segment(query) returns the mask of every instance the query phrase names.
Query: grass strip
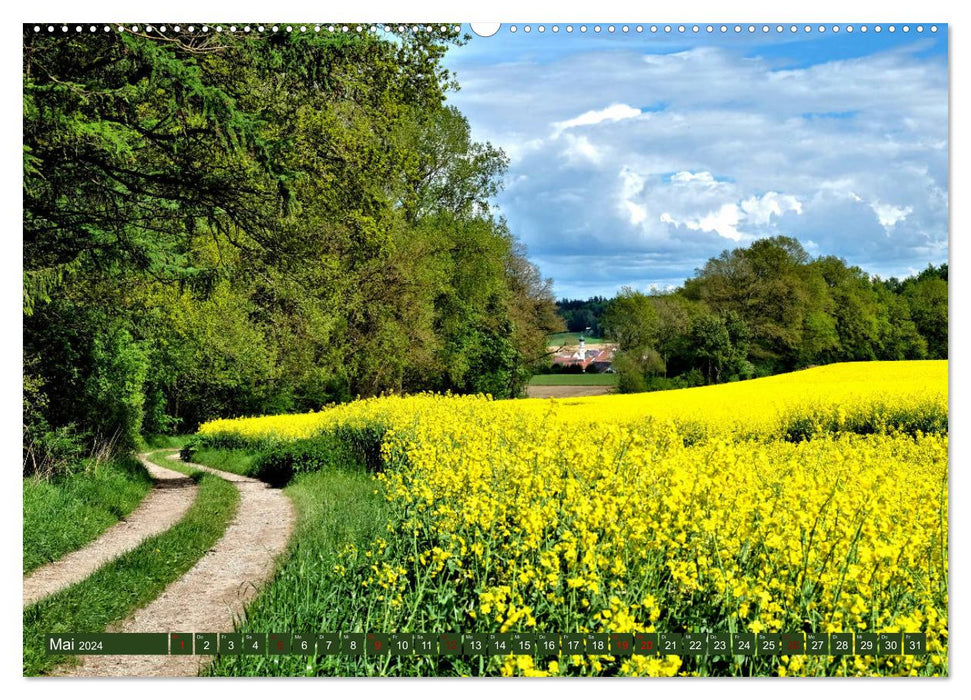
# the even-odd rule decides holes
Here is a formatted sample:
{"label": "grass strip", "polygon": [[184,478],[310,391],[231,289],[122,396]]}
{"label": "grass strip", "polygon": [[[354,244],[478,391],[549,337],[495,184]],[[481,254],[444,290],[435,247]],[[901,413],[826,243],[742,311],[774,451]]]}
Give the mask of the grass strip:
{"label": "grass strip", "polygon": [[547,346],[578,345],[580,336],[583,337],[587,345],[594,344],[601,344],[606,342],[604,338],[587,335],[576,332],[565,332],[553,334],[547,337]]}
{"label": "grass strip", "polygon": [[185,573],[219,540],[237,510],[239,495],[234,485],[213,475],[183,467],[173,461],[171,468],[190,474],[198,483],[197,497],[185,516],[169,530],[146,540],[136,548],[103,567],[85,580],[31,606],[23,611],[23,675],[28,676],[42,675],[73,657],[62,655],[47,655],[43,647],[45,634],[61,632],[102,632],[112,623],[120,621],[158,596],[167,586]]}
{"label": "grass strip", "polygon": [[26,574],[90,543],[137,507],[152,488],[152,480],[142,465],[131,456],[100,463],[92,463],[85,471],[49,481],[30,477],[23,479],[23,573]]}
{"label": "grass strip", "polygon": [[617,386],[619,376],[615,373],[563,373],[561,374],[545,374],[533,375],[529,382],[529,386]]}
{"label": "grass strip", "polygon": [[[251,451],[236,449],[229,450],[206,448],[193,452],[191,461],[208,466],[212,468],[244,476],[255,476],[259,455]],[[168,463],[169,459],[164,461]]]}

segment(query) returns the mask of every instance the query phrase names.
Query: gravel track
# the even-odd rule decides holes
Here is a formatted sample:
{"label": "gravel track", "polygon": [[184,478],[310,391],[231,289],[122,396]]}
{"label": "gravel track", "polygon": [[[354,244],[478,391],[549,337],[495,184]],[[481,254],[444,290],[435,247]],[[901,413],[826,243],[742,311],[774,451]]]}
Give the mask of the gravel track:
{"label": "gravel track", "polygon": [[[171,585],[156,599],[124,621],[108,630],[114,632],[231,632],[236,620],[242,616],[246,604],[273,573],[277,559],[287,546],[295,518],[291,501],[278,489],[274,489],[255,479],[225,472],[202,465],[187,463],[192,467],[212,473],[235,484],[241,495],[236,515],[219,541],[185,574]],[[54,675],[91,677],[120,676],[129,677],[194,676],[212,660],[210,656],[81,656],[78,666],[64,667]],[[177,452],[168,458],[177,459]]]}
{"label": "gravel track", "polygon": [[140,460],[154,480],[156,484],[135,510],[88,545],[30,573],[23,579],[23,607],[28,606],[86,578],[102,566],[136,547],[144,540],[165,531],[181,519],[194,501],[197,491],[197,485],[184,474],[155,465],[140,454]]}

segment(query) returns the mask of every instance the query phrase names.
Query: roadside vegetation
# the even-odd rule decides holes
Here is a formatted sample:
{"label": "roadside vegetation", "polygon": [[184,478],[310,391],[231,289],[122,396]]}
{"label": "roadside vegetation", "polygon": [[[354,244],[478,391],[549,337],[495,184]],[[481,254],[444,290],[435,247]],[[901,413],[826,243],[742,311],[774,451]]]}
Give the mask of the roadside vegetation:
{"label": "roadside vegetation", "polygon": [[136,508],[152,487],[151,479],[141,464],[133,457],[118,457],[107,461],[89,460],[81,463],[75,473],[61,475],[47,479],[32,477],[23,479],[23,574],[27,573],[89,543]]}
{"label": "roadside vegetation", "polygon": [[[192,451],[186,455],[193,462],[205,465],[220,470],[244,476],[256,476],[257,472],[259,455],[245,450],[236,450],[202,449]],[[171,460],[163,460],[162,464],[168,464]]]}

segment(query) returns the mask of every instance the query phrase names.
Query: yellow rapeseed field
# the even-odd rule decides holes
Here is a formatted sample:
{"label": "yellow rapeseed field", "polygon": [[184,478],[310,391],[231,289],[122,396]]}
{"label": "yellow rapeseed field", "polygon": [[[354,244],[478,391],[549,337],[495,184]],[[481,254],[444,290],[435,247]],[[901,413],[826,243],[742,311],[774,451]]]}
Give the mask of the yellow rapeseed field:
{"label": "yellow rapeseed field", "polygon": [[424,631],[415,624],[440,625],[431,631],[675,632],[926,632],[930,654],[923,656],[642,657],[568,656],[536,665],[531,656],[489,658],[488,672],[529,675],[619,674],[624,675],[933,675],[947,673],[948,431],[933,420],[947,411],[947,361],[845,363],[739,383],[649,394],[556,400],[493,401],[486,397],[424,395],[363,400],[312,414],[212,421],[199,429],[203,437],[229,436],[258,442],[311,438],[334,428],[381,426],[382,482],[391,514],[386,533],[366,553],[348,549],[342,571],[349,583],[375,596],[368,623],[388,631]]}

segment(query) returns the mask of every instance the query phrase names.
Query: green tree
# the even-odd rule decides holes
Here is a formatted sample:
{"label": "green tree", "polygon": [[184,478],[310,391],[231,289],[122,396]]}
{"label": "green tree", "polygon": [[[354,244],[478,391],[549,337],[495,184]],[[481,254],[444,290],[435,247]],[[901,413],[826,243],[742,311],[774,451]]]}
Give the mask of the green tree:
{"label": "green tree", "polygon": [[664,365],[665,376],[668,376],[668,365],[670,360],[680,354],[685,354],[685,340],[691,326],[691,316],[690,303],[684,296],[677,294],[652,295],[650,299],[656,313],[657,322],[656,329],[657,350]]}
{"label": "green tree", "polygon": [[148,371],[148,363],[144,348],[134,341],[130,333],[125,329],[117,326],[109,330],[95,335],[93,349],[94,370],[88,381],[87,393],[92,403],[93,427],[101,438],[116,441],[123,448],[130,449],[137,445],[141,431],[145,401],[144,387]]}
{"label": "green tree", "polygon": [[779,236],[757,240],[749,247],[727,251],[712,259],[700,270],[692,285],[686,285],[686,293],[692,298],[704,300],[715,313],[737,312],[751,331],[753,340],[751,350],[753,356],[763,362],[785,368],[791,367],[801,342],[805,315],[812,306],[813,294],[805,272],[808,256],[796,239]]}
{"label": "green tree", "polygon": [[879,347],[878,304],[868,276],[859,267],[849,267],[840,259],[830,256],[813,261],[812,267],[818,271],[827,284],[833,303],[833,316],[839,341],[839,345],[830,356],[832,360],[870,360],[877,359]]}
{"label": "green tree", "polygon": [[646,386],[648,377],[665,374],[665,363],[657,349],[659,338],[659,316],[651,297],[628,287],[624,287],[617,296],[608,303],[602,319],[604,331],[619,344],[613,364],[619,375],[619,392],[643,391]]}
{"label": "green tree", "polygon": [[910,309],[906,299],[892,292],[885,286],[878,283],[873,285],[878,305],[879,358],[886,360],[905,360],[924,359],[927,355],[927,341],[921,335],[911,317]]}
{"label": "green tree", "polygon": [[[928,357],[944,359],[948,358],[948,280],[932,275],[920,278],[905,286],[904,295],[908,303],[911,317],[920,335],[926,340]],[[944,273],[946,278],[946,265]]]}
{"label": "green tree", "polygon": [[605,310],[602,323],[606,332],[618,345],[620,350],[625,351],[642,350],[653,346],[657,343],[658,316],[650,297],[630,287],[624,287],[614,299],[612,299]]}
{"label": "green tree", "polygon": [[750,336],[749,331],[741,317],[735,311],[729,311],[723,316],[712,314],[700,314],[693,319],[689,333],[689,342],[696,367],[701,370],[707,383],[718,383],[733,378],[746,378],[751,375],[750,365],[746,359],[747,347]]}

